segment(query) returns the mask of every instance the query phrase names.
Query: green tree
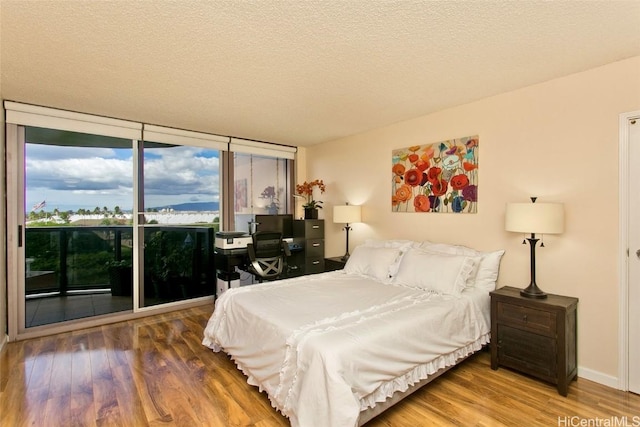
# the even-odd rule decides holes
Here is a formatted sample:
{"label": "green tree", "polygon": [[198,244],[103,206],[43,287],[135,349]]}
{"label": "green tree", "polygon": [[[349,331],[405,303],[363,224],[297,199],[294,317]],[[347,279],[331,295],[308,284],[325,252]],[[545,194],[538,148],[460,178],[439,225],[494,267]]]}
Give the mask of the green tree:
{"label": "green tree", "polygon": [[71,211],[66,211],[58,213],[60,217],[64,222],[66,224],[67,224],[71,221],[70,220]]}

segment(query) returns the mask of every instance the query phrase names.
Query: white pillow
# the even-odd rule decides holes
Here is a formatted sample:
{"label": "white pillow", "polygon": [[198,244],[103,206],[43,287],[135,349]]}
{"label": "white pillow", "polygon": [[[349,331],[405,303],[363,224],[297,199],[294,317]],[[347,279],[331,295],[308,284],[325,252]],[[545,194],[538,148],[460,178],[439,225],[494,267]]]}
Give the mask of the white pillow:
{"label": "white pillow", "polygon": [[495,290],[498,276],[501,259],[505,251],[501,250],[489,252],[483,252],[470,248],[464,246],[452,245],[441,243],[422,242],[420,248],[439,253],[481,257],[475,276],[475,282],[474,286],[482,288],[491,291]]}
{"label": "white pillow", "polygon": [[482,256],[477,256],[470,254],[459,254],[449,253],[441,251],[433,251],[428,249],[420,248],[422,251],[434,254],[444,255],[451,256],[465,256],[473,259],[474,263],[473,267],[465,282],[465,288],[474,288],[476,284],[477,272],[478,274],[480,264],[483,259]]}
{"label": "white pillow", "polygon": [[478,262],[478,258],[469,256],[438,253],[414,249],[410,249],[403,255],[397,275],[393,279],[393,283],[449,295],[460,296],[461,291],[465,288],[468,279]]}
{"label": "white pillow", "polygon": [[389,248],[397,248],[401,251],[395,262],[390,265],[389,270],[389,277],[393,277],[397,273],[402,256],[409,248],[414,247],[419,247],[420,243],[414,241],[408,240],[375,240],[367,239],[364,244],[364,246],[369,247],[373,247],[380,248],[378,247]]}
{"label": "white pillow", "polygon": [[420,243],[409,240],[377,240],[367,239],[363,245],[363,246],[376,247],[387,247],[398,248],[419,247]]}
{"label": "white pillow", "polygon": [[348,274],[358,274],[370,277],[381,282],[386,283],[390,283],[390,268],[397,260],[400,256],[401,252],[399,248],[385,247],[377,247],[361,245],[356,247],[345,264],[344,271]]}

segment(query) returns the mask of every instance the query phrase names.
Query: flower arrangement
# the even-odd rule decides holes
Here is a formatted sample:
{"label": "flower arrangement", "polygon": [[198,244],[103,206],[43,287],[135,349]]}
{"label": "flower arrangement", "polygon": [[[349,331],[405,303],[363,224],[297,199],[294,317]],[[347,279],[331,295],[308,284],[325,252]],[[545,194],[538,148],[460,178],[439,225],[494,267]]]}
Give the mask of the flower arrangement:
{"label": "flower arrangement", "polygon": [[323,180],[316,180],[309,182],[306,181],[302,184],[296,184],[296,193],[305,197],[306,198],[306,202],[303,206],[304,209],[321,209],[323,201],[314,200],[313,195],[314,188],[317,187],[322,195],[325,192],[326,188]]}

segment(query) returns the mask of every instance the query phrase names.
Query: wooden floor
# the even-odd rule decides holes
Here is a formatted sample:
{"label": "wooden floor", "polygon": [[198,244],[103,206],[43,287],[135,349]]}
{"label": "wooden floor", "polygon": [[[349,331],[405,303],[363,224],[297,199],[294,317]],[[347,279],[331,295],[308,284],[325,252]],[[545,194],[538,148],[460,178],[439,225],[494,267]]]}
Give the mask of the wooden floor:
{"label": "wooden floor", "polygon": [[[8,344],[0,355],[0,426],[288,426],[288,421],[273,409],[265,395],[246,383],[245,378],[223,353],[214,353],[201,345],[203,329],[211,312],[211,307],[193,309],[59,335]],[[554,387],[503,368],[492,372],[488,352],[482,351],[402,402],[368,423],[367,427],[391,426],[396,427],[443,425],[477,426],[640,425],[640,396],[619,391],[582,379],[571,384],[568,397],[559,396]],[[626,416],[626,424],[595,424],[597,419],[611,422],[622,422]]]}

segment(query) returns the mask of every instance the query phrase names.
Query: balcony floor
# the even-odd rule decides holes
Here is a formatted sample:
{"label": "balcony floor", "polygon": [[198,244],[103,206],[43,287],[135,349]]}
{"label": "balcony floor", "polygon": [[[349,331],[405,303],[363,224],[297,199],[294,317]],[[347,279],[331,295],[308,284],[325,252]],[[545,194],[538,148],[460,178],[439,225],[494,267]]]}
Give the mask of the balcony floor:
{"label": "balcony floor", "polygon": [[84,294],[61,296],[56,296],[28,299],[26,302],[26,315],[25,324],[26,328],[70,320],[124,311],[132,310],[133,304],[133,300],[131,296],[113,296],[109,293],[97,293],[93,294]]}

